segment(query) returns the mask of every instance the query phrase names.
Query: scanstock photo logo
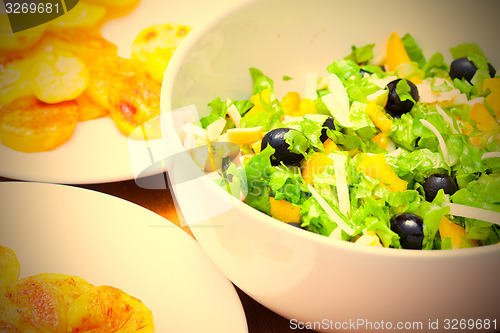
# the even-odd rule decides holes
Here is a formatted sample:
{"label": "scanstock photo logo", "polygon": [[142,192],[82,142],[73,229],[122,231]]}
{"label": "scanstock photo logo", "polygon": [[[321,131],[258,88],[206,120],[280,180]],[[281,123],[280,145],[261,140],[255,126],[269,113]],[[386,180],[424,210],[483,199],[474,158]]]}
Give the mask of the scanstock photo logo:
{"label": "scanstock photo logo", "polygon": [[79,1],[75,0],[20,0],[16,1],[8,0],[4,0],[3,2],[5,13],[7,14],[11,29],[12,32],[14,33],[29,29],[45,23],[65,14],[76,6]]}

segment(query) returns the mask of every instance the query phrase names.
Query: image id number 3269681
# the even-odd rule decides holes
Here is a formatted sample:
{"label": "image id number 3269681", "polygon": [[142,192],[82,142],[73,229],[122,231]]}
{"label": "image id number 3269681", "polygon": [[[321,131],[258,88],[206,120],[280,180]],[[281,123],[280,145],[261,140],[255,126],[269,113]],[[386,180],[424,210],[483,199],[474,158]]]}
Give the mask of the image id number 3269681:
{"label": "image id number 3269681", "polygon": [[38,14],[47,13],[49,14],[54,13],[59,13],[61,9],[58,3],[45,2],[45,3],[41,2],[37,3],[33,2],[29,3],[30,2],[5,2],[5,9],[7,14],[15,14],[40,13]]}
{"label": "image id number 3269681", "polygon": [[497,319],[460,319],[454,318],[452,319],[444,319],[442,329],[447,330],[455,330],[459,331],[470,330],[497,330]]}

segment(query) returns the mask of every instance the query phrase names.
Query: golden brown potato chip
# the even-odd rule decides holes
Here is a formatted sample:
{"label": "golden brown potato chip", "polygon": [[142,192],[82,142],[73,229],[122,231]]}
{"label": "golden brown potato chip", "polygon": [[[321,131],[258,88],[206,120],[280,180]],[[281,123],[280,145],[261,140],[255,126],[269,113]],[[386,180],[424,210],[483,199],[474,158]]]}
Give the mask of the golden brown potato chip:
{"label": "golden brown potato chip", "polygon": [[90,290],[89,292],[81,296],[71,303],[68,312],[68,332],[98,332],[103,333],[110,332],[132,332],[151,333],[155,331],[152,313],[141,301],[119,289],[109,286],[100,286]]}
{"label": "golden brown potato chip", "polygon": [[179,24],[160,24],[149,27],[141,31],[132,44],[132,59],[136,59],[144,63],[147,72],[157,82],[161,83],[168,64],[175,51],[187,34],[191,31],[191,27]]}
{"label": "golden brown potato chip", "polygon": [[41,332],[65,333],[67,325],[66,321],[67,307],[62,292],[56,287],[45,281],[38,276],[32,276],[15,281],[6,288],[4,296],[0,301],[3,312],[0,322],[9,322],[22,332],[30,332],[35,327]]}
{"label": "golden brown potato chip", "polygon": [[68,101],[55,104],[47,104],[40,101],[33,96],[26,96],[18,99],[0,109],[0,141],[6,146],[14,150],[22,152],[39,152],[52,150],[64,143],[71,137],[76,125],[78,117],[78,105],[73,101]]}

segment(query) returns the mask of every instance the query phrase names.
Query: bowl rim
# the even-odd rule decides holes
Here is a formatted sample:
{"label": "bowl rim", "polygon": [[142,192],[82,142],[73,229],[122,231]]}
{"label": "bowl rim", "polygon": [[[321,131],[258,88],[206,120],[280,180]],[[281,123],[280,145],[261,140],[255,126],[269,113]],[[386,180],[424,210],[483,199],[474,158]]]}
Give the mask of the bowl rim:
{"label": "bowl rim", "polygon": [[[490,245],[471,248],[448,250],[415,250],[361,246],[351,242],[331,238],[289,225],[270,216],[250,206],[231,195],[215,184],[208,176],[204,175],[198,179],[212,189],[217,196],[228,196],[232,198],[233,208],[240,210],[245,214],[251,215],[259,223],[265,224],[276,231],[290,233],[299,238],[308,242],[317,243],[328,248],[346,250],[377,256],[397,258],[401,257],[428,260],[433,260],[481,256],[495,253],[500,256],[500,243]],[[206,34],[234,13],[240,11],[246,7],[266,0],[243,0],[216,16],[203,26],[194,28],[185,38],[173,55],[165,72],[161,89],[160,108],[162,117],[167,127],[161,129],[176,134],[167,136],[168,144],[175,146],[174,151],[186,151],[179,139],[176,129],[170,116],[164,116],[172,111],[172,91],[179,72],[187,55]]]}

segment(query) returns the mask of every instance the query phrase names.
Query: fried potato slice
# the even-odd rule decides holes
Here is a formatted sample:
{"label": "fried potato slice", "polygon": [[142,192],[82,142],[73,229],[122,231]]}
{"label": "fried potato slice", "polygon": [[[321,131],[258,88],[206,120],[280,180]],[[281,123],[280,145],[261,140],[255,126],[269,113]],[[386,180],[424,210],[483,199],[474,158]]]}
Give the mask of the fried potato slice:
{"label": "fried potato slice", "polygon": [[0,322],[7,323],[15,327],[22,332],[42,332],[65,333],[67,325],[66,319],[67,311],[67,307],[62,293],[59,289],[35,275],[15,281],[8,286],[4,294],[0,299],[0,310],[1,308]]}
{"label": "fried potato slice", "polygon": [[191,27],[184,25],[172,23],[173,24],[160,24],[149,27],[141,31],[132,44],[132,59],[136,59],[144,63],[147,72],[157,82],[161,83],[168,64],[175,51],[186,35],[191,31]]}
{"label": "fried potato slice", "polygon": [[66,305],[69,306],[76,299],[82,295],[89,292],[96,287],[84,279],[77,276],[71,276],[63,274],[51,273],[42,273],[37,275],[39,279],[48,283],[59,289],[62,293],[64,297]]}
{"label": "fried potato slice", "polygon": [[89,98],[102,107],[109,110],[111,107],[109,97],[113,90],[120,90],[124,85],[124,81],[130,78],[135,78],[137,80],[142,80],[145,76],[141,70],[139,63],[128,59],[122,58],[116,55],[109,55],[95,58],[92,66],[89,67],[90,81],[87,91]]}
{"label": "fried potato slice", "polygon": [[89,82],[89,73],[84,62],[71,53],[58,50],[49,52],[40,52],[37,56],[37,60],[35,61],[34,76],[32,83],[33,90],[36,97],[40,100],[47,103],[57,103],[72,100],[80,96],[87,87]]}
{"label": "fried potato slice", "polygon": [[117,46],[107,40],[97,31],[79,28],[73,28],[69,29],[47,30],[43,37],[43,38],[37,46],[37,51],[44,50],[59,50],[68,52],[76,55],[85,62],[88,67],[91,67],[97,58],[104,57],[110,55],[116,55],[118,50]]}
{"label": "fried potato slice", "polygon": [[7,247],[0,245],[0,290],[1,290],[10,284],[18,279],[20,270],[20,264],[16,255],[14,251]]}
{"label": "fried potato slice", "polygon": [[0,141],[6,146],[14,150],[22,152],[39,152],[52,150],[64,143],[71,137],[76,125],[78,117],[78,106],[76,102],[72,101],[63,102],[55,104],[48,104],[40,101],[33,96],[26,96],[18,99],[0,109]]}
{"label": "fried potato slice", "polygon": [[79,1],[75,6],[64,15],[60,16],[53,20],[48,22],[48,28],[51,29],[84,28],[92,28],[98,24],[102,20],[106,13],[106,8],[103,7],[96,4],[92,4],[81,1]]}
{"label": "fried potato slice", "polygon": [[121,132],[129,137],[134,129],[157,116],[160,114],[160,99],[161,85],[156,82],[147,75],[141,68],[141,64],[136,61],[115,56],[97,58],[92,67],[89,67],[90,75],[90,80],[87,92],[90,98],[99,105],[104,108],[109,110],[110,115]]}
{"label": "fried potato slice", "polygon": [[31,69],[34,61],[30,58],[19,55],[20,56],[13,57],[9,59],[5,59],[5,62],[0,63],[0,106],[4,106],[11,102],[17,98],[33,94],[31,83],[32,74]]}
{"label": "fried potato slice", "polygon": [[15,306],[3,293],[0,297],[0,332],[5,333],[23,332],[26,333],[36,332],[36,330],[33,326],[21,332],[21,328],[22,317],[20,313],[15,310],[17,310]]}
{"label": "fried potato slice", "polygon": [[75,101],[78,105],[79,114],[78,119],[79,122],[90,120],[98,119],[109,115],[108,110],[93,102],[85,90],[80,96],[75,99]]}
{"label": "fried potato slice", "polygon": [[123,134],[130,136],[134,129],[160,115],[160,96],[161,86],[155,82],[143,80],[137,81],[132,78],[123,81],[123,89],[117,90],[110,93],[110,101],[111,105],[110,114],[115,124]]}
{"label": "fried potato slice", "polygon": [[100,286],[92,289],[87,293],[74,300],[69,306],[67,315],[68,323],[68,332],[87,332],[91,333],[132,332],[151,333],[155,331],[152,313],[140,300],[132,296],[117,288],[109,286]]}

